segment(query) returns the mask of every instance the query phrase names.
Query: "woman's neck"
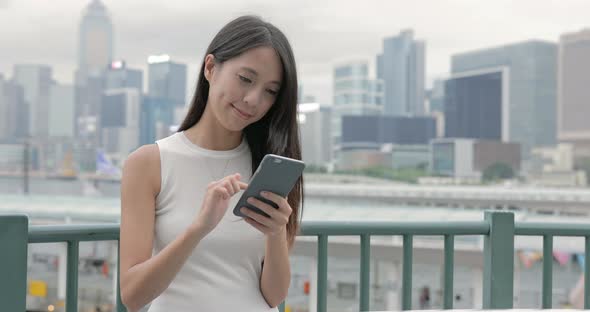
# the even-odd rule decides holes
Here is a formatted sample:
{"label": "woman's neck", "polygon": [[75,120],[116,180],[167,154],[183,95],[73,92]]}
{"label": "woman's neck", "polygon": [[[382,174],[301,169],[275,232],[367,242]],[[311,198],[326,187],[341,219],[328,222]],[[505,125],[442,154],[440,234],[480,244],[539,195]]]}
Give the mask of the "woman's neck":
{"label": "woman's neck", "polygon": [[211,112],[206,109],[202,117],[194,126],[185,131],[185,133],[189,140],[200,147],[211,150],[231,150],[239,146],[242,140],[242,131],[237,132],[231,131],[222,126],[216,119]]}

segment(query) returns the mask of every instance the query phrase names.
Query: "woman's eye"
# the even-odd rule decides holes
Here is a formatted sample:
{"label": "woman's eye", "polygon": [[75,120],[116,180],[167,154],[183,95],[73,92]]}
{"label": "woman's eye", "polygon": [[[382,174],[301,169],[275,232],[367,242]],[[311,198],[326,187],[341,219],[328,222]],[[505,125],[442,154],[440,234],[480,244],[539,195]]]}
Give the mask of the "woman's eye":
{"label": "woman's eye", "polygon": [[278,92],[270,89],[267,89],[267,92],[272,95],[275,96],[279,93]]}
{"label": "woman's eye", "polygon": [[252,83],[252,80],[249,79],[241,75],[238,75],[241,81],[242,80],[244,82],[248,83]]}

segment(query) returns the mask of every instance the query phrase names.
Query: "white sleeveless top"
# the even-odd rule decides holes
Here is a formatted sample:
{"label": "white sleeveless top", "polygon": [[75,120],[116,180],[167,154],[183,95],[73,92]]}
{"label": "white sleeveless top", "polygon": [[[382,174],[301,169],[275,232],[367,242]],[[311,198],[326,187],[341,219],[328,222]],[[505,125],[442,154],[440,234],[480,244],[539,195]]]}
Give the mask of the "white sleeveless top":
{"label": "white sleeveless top", "polygon": [[[200,241],[179,272],[165,291],[152,302],[148,312],[191,311],[239,311],[248,312],[279,311],[269,307],[260,291],[260,280],[265,249],[265,239],[264,235],[241,219],[233,215],[232,211],[242,192],[233,197],[225,215],[217,227]],[[247,182],[252,174],[251,155],[249,147],[245,139],[234,150],[222,151],[207,150],[192,143],[182,131],[156,142],[160,150],[161,168],[161,190],[156,200],[155,227],[153,250],[153,256],[163,249],[188,227],[195,218],[201,207],[208,183],[234,173],[240,173],[243,181]]]}

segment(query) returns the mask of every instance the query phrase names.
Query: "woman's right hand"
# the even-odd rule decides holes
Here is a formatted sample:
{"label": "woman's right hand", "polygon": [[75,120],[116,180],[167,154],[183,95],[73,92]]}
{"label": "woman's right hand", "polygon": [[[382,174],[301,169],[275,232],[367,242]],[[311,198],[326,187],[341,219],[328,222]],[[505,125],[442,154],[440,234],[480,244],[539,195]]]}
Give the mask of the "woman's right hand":
{"label": "woman's right hand", "polygon": [[241,175],[237,173],[225,177],[220,180],[213,182],[209,184],[199,214],[192,224],[206,234],[210,233],[219,223],[225,214],[228,208],[230,199],[237,193],[247,188],[248,184],[240,181]]}

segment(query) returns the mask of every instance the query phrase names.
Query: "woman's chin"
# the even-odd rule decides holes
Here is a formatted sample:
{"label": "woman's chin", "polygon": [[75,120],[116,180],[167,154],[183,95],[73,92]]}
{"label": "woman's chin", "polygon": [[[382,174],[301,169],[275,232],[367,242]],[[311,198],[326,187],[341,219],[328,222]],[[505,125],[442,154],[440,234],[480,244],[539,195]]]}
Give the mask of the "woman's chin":
{"label": "woman's chin", "polygon": [[227,123],[224,126],[228,131],[233,132],[241,132],[249,125],[243,122],[231,122],[231,121]]}

